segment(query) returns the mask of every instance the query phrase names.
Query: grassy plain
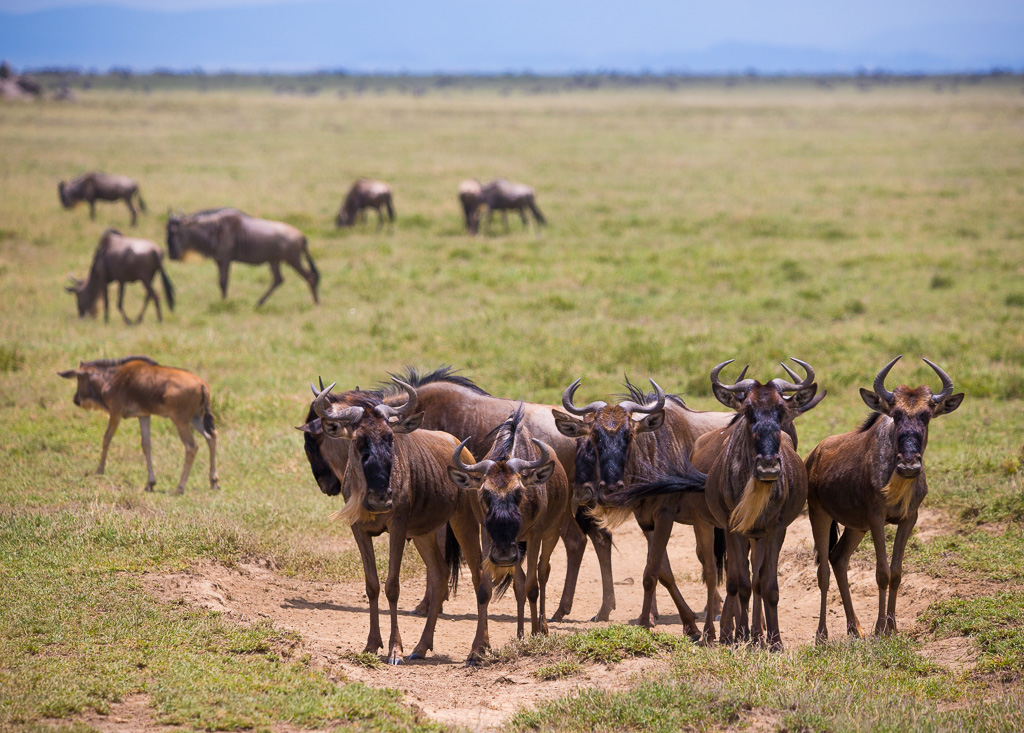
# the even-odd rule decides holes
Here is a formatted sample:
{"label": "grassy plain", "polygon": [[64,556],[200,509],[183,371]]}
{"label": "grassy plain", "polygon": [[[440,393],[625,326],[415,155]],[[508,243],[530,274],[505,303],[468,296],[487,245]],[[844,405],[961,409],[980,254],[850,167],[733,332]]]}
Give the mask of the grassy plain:
{"label": "grassy plain", "polygon": [[[680,655],[673,678],[621,699],[609,694],[569,699],[514,720],[515,728],[609,729],[679,709],[662,727],[727,725],[737,708],[755,706],[783,724],[830,728],[984,725],[1020,720],[1021,628],[1024,382],[1024,102],[1019,77],[937,88],[931,81],[865,87],[770,81],[591,91],[494,87],[298,97],[241,90],[91,89],[74,102],[0,105],[0,595],[0,728],[37,726],[144,691],[152,697],[156,721],[205,730],[330,725],[429,727],[383,692],[335,684],[288,653],[289,634],[266,626],[241,630],[210,614],[165,607],[142,595],[134,578],[141,571],[185,567],[198,559],[267,558],[288,574],[353,576],[359,559],[333,551],[327,507],[308,474],[298,431],[317,374],[344,387],[371,385],[404,366],[452,363],[495,394],[556,403],[566,384],[582,376],[584,401],[621,391],[622,377],[654,379],[698,408],[714,409],[706,373],[716,362],[735,357],[762,380],[778,375],[777,361],[794,355],[812,363],[829,398],[800,421],[802,454],[828,434],[853,429],[866,412],[857,392],[893,354],[906,354],[893,378],[911,384],[935,382],[921,355],[942,364],[968,396],[961,410],[933,424],[929,454],[930,504],[948,510],[959,532],[910,551],[916,570],[997,580],[1017,589],[1003,599],[934,608],[935,633],[977,637],[982,667],[956,679],[925,661],[909,640],[770,655],[718,649]],[[228,299],[220,301],[212,262],[168,263],[179,306],[158,325],[151,310],[140,328],[80,319],[62,286],[69,269],[81,277],[104,227],[128,228],[123,206],[99,204],[97,220],[59,208],[55,183],[92,168],[138,178],[149,210],[136,233],[162,242],[165,211],[228,205],[301,227],[323,276],[319,309],[294,272],[260,312],[252,307],[270,279],[267,270],[235,266]],[[153,421],[157,492],[147,495],[137,424],[125,421],[113,443],[105,477],[92,477],[105,419],[71,405],[73,387],[55,374],[82,359],[140,353],[197,372],[211,383],[220,434],[220,493],[206,490],[203,447],[185,497],[171,497],[182,450],[169,422]],[[543,231],[464,236],[454,195],[461,178],[501,176],[531,183],[551,225]],[[349,182],[359,175],[391,181],[399,217],[394,232],[334,230],[332,217]],[[1012,682],[1009,692],[992,692],[985,682],[995,673]],[[914,704],[895,716],[898,697]],[[817,680],[812,694],[794,680]],[[879,679],[896,685],[882,699]],[[133,288],[128,312],[142,302]]]}

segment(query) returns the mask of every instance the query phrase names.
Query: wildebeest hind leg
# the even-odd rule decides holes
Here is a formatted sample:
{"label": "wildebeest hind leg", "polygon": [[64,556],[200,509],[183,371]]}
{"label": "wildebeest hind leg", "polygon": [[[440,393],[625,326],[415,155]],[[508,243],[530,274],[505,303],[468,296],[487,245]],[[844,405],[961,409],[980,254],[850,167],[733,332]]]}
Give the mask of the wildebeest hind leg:
{"label": "wildebeest hind leg", "polygon": [[208,445],[209,457],[210,464],[209,471],[209,481],[211,490],[215,490],[219,489],[219,479],[216,466],[216,451],[217,435],[215,430],[207,431],[204,421],[204,414],[199,413],[194,416],[191,423],[195,430],[203,435]]}
{"label": "wildebeest hind leg", "polygon": [[283,278],[280,269],[280,263],[277,261],[271,261],[269,264],[272,276],[272,282],[270,286],[263,296],[257,301],[257,307],[262,306],[276,288],[280,286],[283,282]]}
{"label": "wildebeest hind leg", "polygon": [[844,608],[847,622],[847,634],[863,638],[863,630],[854,610],[850,589],[848,575],[849,560],[866,533],[846,526],[837,543],[829,553],[829,560],[832,566]]}
{"label": "wildebeest hind leg", "polygon": [[176,423],[176,427],[180,438],[185,447],[185,461],[180,479],[174,493],[179,495],[184,493],[190,472],[198,450],[196,443],[192,434],[192,427],[189,421],[181,424]]}
{"label": "wildebeest hind leg", "polygon": [[152,491],[156,481],[152,463],[151,450],[150,417],[148,416],[139,417],[139,421],[142,447],[146,462],[148,475],[145,491]]}
{"label": "wildebeest hind leg", "polygon": [[125,282],[118,282],[118,294],[117,307],[123,318],[126,325],[132,325],[132,322],[127,315],[124,309],[123,305],[125,286]]}
{"label": "wildebeest hind leg", "polygon": [[569,516],[562,530],[561,536],[565,547],[567,566],[566,577],[560,602],[558,607],[550,620],[556,622],[562,621],[571,610],[580,567],[587,543],[587,539],[581,530],[574,516]]}
{"label": "wildebeest hind leg", "polygon": [[815,637],[816,643],[823,643],[828,639],[827,618],[827,598],[830,576],[828,555],[829,551],[829,541],[832,519],[814,498],[808,498],[808,514],[815,546],[817,565],[817,580],[820,596],[819,621]]}
{"label": "wildebeest hind leg", "polygon": [[162,322],[162,313],[158,295],[153,287],[151,282],[142,281],[146,292],[146,297],[144,301],[138,317],[135,323],[141,323],[145,312],[151,299],[153,301],[157,314],[158,322]]}
{"label": "wildebeest hind leg", "polygon": [[[701,637],[696,622],[696,616],[686,602],[679,589],[669,565],[667,554],[667,545],[674,522],[674,515],[667,512],[661,512],[655,516],[655,526],[652,536],[652,542],[649,548],[655,548],[660,554],[659,570],[659,580],[669,593],[679,612],[681,621],[691,639],[697,640]],[[651,555],[649,554],[648,567],[651,567]],[[646,568],[644,583],[646,592]]]}
{"label": "wildebeest hind leg", "polygon": [[425,625],[420,640],[409,656],[410,660],[421,659],[426,657],[427,652],[433,649],[434,630],[443,600],[445,569],[445,562],[443,554],[438,544],[435,533],[430,534],[420,538],[414,538],[414,542],[423,557],[426,568],[427,578],[427,590],[430,598]]}
{"label": "wildebeest hind leg", "polygon": [[[431,551],[426,545],[430,542],[439,547],[439,542],[438,538],[435,534],[428,537],[424,536],[420,536],[412,538],[413,544],[423,561],[425,567],[429,567],[428,553]],[[423,617],[427,616],[432,595],[432,580],[429,571],[426,578],[426,584],[425,593],[422,599],[412,611],[412,615]],[[443,533],[440,538],[440,542],[444,541]],[[443,526],[440,531],[443,532]]]}
{"label": "wildebeest hind leg", "polygon": [[131,226],[135,226],[137,222],[137,214],[136,210],[133,205],[131,199],[130,193],[124,200],[130,212],[131,216]]}

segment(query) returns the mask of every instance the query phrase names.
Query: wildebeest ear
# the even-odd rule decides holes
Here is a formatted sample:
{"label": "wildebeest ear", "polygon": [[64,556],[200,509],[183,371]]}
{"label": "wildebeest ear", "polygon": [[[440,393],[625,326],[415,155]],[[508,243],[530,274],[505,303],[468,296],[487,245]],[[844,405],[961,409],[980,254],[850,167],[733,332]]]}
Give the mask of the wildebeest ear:
{"label": "wildebeest ear", "polygon": [[319,434],[322,432],[321,425],[321,420],[319,417],[301,426],[296,426],[298,430],[311,434]]}
{"label": "wildebeest ear", "polygon": [[951,396],[933,408],[933,416],[937,416],[950,413],[956,410],[960,405],[965,397],[965,393],[958,393]]}
{"label": "wildebeest ear", "polygon": [[868,407],[874,411],[887,415],[889,414],[889,404],[875,393],[864,388],[860,388],[860,393],[861,397]]}
{"label": "wildebeest ear", "polygon": [[[824,390],[822,393],[814,397],[809,401],[803,404],[796,405],[796,415],[802,414],[812,409],[824,399],[827,395],[827,390]],[[816,385],[812,385],[816,388]],[[798,395],[794,395],[795,398]]]}
{"label": "wildebeest ear", "polygon": [[530,469],[521,473],[522,481],[525,486],[533,486],[547,482],[551,477],[555,469],[554,461],[552,461],[536,469]]}
{"label": "wildebeest ear", "polygon": [[738,410],[742,405],[743,399],[734,392],[719,384],[713,383],[712,386],[714,396],[724,405],[733,409]]}
{"label": "wildebeest ear", "polygon": [[449,465],[447,468],[449,476],[456,485],[461,489],[475,489],[479,487],[481,483],[480,478]]}
{"label": "wildebeest ear", "polygon": [[815,397],[817,390],[817,384],[813,383],[800,389],[786,399],[786,402],[793,408],[803,411],[802,408],[810,409],[808,406]]}
{"label": "wildebeest ear", "polygon": [[76,378],[79,374],[79,370],[75,369],[66,370],[57,372],[59,376],[63,378],[68,379]]}
{"label": "wildebeest ear", "polygon": [[636,430],[638,433],[649,432],[653,432],[659,429],[665,423],[665,410],[660,410],[651,414],[643,415],[641,419],[637,421]]}
{"label": "wildebeest ear", "polygon": [[421,412],[411,415],[392,425],[392,431],[397,434],[408,434],[418,429],[422,423],[426,412]]}
{"label": "wildebeest ear", "polygon": [[588,436],[590,432],[589,426],[584,422],[566,413],[556,409],[552,409],[552,414],[559,432],[569,438],[579,438]]}

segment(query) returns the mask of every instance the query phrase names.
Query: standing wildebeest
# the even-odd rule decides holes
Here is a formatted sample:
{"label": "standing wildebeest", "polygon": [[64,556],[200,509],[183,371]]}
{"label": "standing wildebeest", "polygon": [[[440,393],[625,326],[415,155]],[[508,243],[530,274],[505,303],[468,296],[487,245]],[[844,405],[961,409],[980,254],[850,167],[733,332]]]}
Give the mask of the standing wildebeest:
{"label": "standing wildebeest", "polygon": [[[417,409],[416,390],[401,383],[409,399],[395,407],[384,402],[377,394],[357,390],[345,393],[340,400],[330,400],[332,385],[316,393],[312,409],[318,417],[301,428],[309,434],[335,440],[319,440],[317,460],[328,465],[333,472],[343,471],[340,483],[317,481],[327,494],[342,493],[347,503],[334,515],[350,525],[362,559],[370,608],[370,630],[364,652],[373,653],[383,645],[380,630],[378,600],[380,590],[372,537],[389,532],[389,566],[385,589],[392,618],[387,660],[392,664],[402,664],[404,651],[397,623],[400,571],[406,539],[413,538],[426,564],[430,599],[424,631],[409,659],[423,658],[433,646],[433,632],[443,599],[445,579],[450,571],[453,582],[457,577],[460,549],[467,559],[476,588],[481,580],[479,529],[474,512],[472,493],[460,490],[449,478],[446,467],[458,443],[451,435],[438,431],[418,430],[424,416]],[[486,604],[478,599],[478,627],[469,658],[477,660],[488,644]],[[451,540],[443,555],[436,540],[436,531],[447,522],[451,529]],[[331,444],[341,440],[346,445],[341,456]],[[465,459],[474,460],[466,451]]]}
{"label": "standing wildebeest", "polygon": [[479,227],[479,214],[478,210],[482,202],[481,193],[482,188],[478,179],[467,179],[460,183],[458,189],[458,196],[464,215],[467,231],[471,234],[477,234]]}
{"label": "standing wildebeest", "polygon": [[[482,549],[484,569],[490,577],[476,587],[478,598],[490,599],[492,581],[496,581],[499,593],[512,581],[517,603],[517,637],[524,636],[524,603],[529,598],[531,615],[531,634],[549,633],[545,614],[546,586],[550,571],[550,556],[566,523],[572,520],[573,508],[571,495],[565,473],[549,447],[532,436],[525,424],[525,407],[521,404],[510,417],[493,431],[493,443],[485,458],[477,463],[467,464],[459,457],[469,440],[465,439],[453,453],[448,473],[460,488],[478,491],[478,520],[482,527]],[[526,570],[524,574],[521,544],[525,544]]]}
{"label": "standing wildebeest", "polygon": [[146,207],[139,191],[138,183],[129,177],[98,172],[89,172],[74,179],[69,183],[62,181],[58,183],[58,192],[61,203],[65,209],[71,209],[80,201],[88,201],[90,208],[90,219],[95,219],[95,200],[110,201],[124,200],[131,214],[131,226],[136,225],[137,214],[132,202],[133,196],[137,199],[140,211],[146,212]]}
{"label": "standing wildebeest", "polygon": [[340,208],[335,221],[337,227],[354,226],[360,214],[365,218],[365,209],[372,208],[377,211],[379,220],[379,228],[383,227],[384,223],[383,211],[386,210],[389,220],[393,225],[395,218],[395,214],[392,201],[392,189],[386,182],[360,178],[353,183]]}
{"label": "standing wildebeest", "polygon": [[[230,266],[232,261],[255,265],[269,263],[273,279],[269,288],[257,302],[260,307],[283,281],[280,268],[282,260],[294,268],[308,283],[315,303],[319,304],[317,291],[320,275],[310,254],[306,237],[296,228],[286,223],[252,217],[236,209],[222,208],[201,211],[189,216],[169,214],[166,231],[168,250],[172,260],[181,260],[186,250],[193,250],[216,261],[219,269],[219,283],[223,299],[227,296]],[[308,264],[308,271],[302,264],[303,256]]]}
{"label": "standing wildebeest", "polygon": [[[747,640],[751,636],[748,615],[750,595],[754,591],[755,609],[754,637],[761,636],[760,608],[763,601],[768,645],[775,650],[782,647],[778,618],[778,558],[789,525],[802,511],[807,495],[807,471],[795,448],[793,420],[819,403],[827,393],[818,394],[811,366],[794,358],[806,370],[806,377],[798,384],[776,378],[764,385],[753,379],[743,379],[746,367],[732,386],[719,382],[720,371],[733,360],[720,363],[710,373],[715,398],[737,411],[729,427],[702,435],[694,445],[691,460],[693,468],[706,474],[705,498],[717,526],[727,530],[727,598],[722,609],[722,641]],[[753,585],[751,581],[749,552],[753,549]]]}
{"label": "standing wildebeest", "polygon": [[521,217],[524,227],[528,227],[527,208],[531,211],[538,225],[545,225],[546,221],[535,201],[534,189],[526,184],[514,183],[502,178],[498,178],[482,186],[480,193],[480,203],[486,207],[486,217],[485,228],[489,228],[493,211],[497,210],[501,212],[506,232],[508,228],[507,214],[508,210],[517,210]]}
{"label": "standing wildebeest", "polygon": [[[469,439],[468,448],[473,455],[485,455],[492,445],[487,437],[493,426],[502,422],[520,403],[516,401],[492,396],[466,377],[454,374],[450,367],[441,367],[427,374],[421,374],[411,367],[400,378],[417,389],[418,408],[424,412],[424,427],[450,433],[460,440]],[[560,621],[570,612],[581,563],[588,537],[592,540],[598,558],[602,580],[602,605],[592,620],[607,621],[615,605],[611,560],[612,536],[608,530],[597,526],[586,507],[581,505],[563,529],[562,535],[567,557],[567,573],[560,604],[550,620]],[[557,428],[552,414],[553,406],[524,402],[524,424],[533,435],[553,448],[571,486],[574,480],[578,441],[563,436]]]}
{"label": "standing wildebeest", "polygon": [[193,428],[202,434],[207,442],[210,454],[209,478],[211,489],[220,488],[216,466],[216,431],[210,407],[211,402],[209,385],[199,377],[185,370],[163,366],[146,356],[129,356],[121,359],[106,359],[80,363],[79,368],[58,372],[65,379],[77,378],[78,385],[73,404],[84,408],[108,412],[109,420],[103,439],[101,456],[96,473],[103,475],[110,442],[122,418],[138,417],[148,472],[146,491],[151,491],[156,481],[151,458],[150,417],[154,415],[171,418],[185,447],[184,467],[175,494],[183,494],[198,449],[192,435]]}
{"label": "standing wildebeest", "polygon": [[123,236],[118,230],[108,229],[102,234],[95,252],[86,281],[71,278],[74,285],[65,289],[76,295],[79,317],[83,317],[87,313],[95,313],[97,299],[102,296],[105,322],[109,322],[108,286],[110,282],[118,282],[118,299],[117,306],[127,325],[132,323],[123,309],[125,283],[140,281],[146,290],[146,297],[136,322],[140,323],[151,299],[154,303],[159,321],[162,321],[160,300],[152,284],[153,277],[159,272],[169,308],[174,309],[174,289],[163,267],[163,250],[151,240]]}
{"label": "standing wildebeest", "polygon": [[[581,380],[577,380],[565,390],[562,402],[566,412],[552,410],[558,429],[568,437],[589,439],[596,458],[597,504],[604,511],[606,524],[616,525],[632,512],[648,541],[648,557],[643,576],[644,598],[638,623],[653,627],[655,618],[654,593],[659,580],[669,593],[690,636],[701,637],[696,625],[696,616],[686,603],[676,583],[666,552],[668,540],[675,522],[692,525],[708,594],[704,636],[714,636],[713,622],[718,598],[717,588],[718,566],[714,528],[702,493],[691,493],[669,498],[634,496],[627,493],[633,484],[640,484],[665,474],[672,466],[685,465],[694,442],[703,434],[726,426],[733,416],[729,413],[700,412],[689,409],[677,395],[668,395],[651,379],[655,393],[647,396],[627,381],[631,399],[612,405],[599,400],[578,408],[572,403]],[[693,481],[689,491],[699,492],[703,481]]]}
{"label": "standing wildebeest", "polygon": [[[953,381],[942,369],[927,359],[923,360],[941,377],[942,391],[934,395],[927,385],[913,389],[902,385],[889,392],[884,386],[886,376],[901,356],[897,356],[876,375],[872,392],[862,388],[859,393],[872,412],[859,430],[825,438],[809,455],[806,462],[809,479],[808,510],[816,548],[821,605],[817,639],[827,639],[826,598],[829,582],[829,562],[835,571],[850,634],[862,638],[863,631],[853,608],[847,572],[850,558],[868,530],[874,542],[879,600],[875,634],[890,633],[896,630],[895,602],[901,580],[904,549],[918,518],[918,510],[928,491],[923,461],[930,419],[956,410],[965,398],[963,393],[953,395]],[[885,524],[897,525],[890,567],[886,558]],[[837,535],[839,522],[845,527],[840,539]]]}

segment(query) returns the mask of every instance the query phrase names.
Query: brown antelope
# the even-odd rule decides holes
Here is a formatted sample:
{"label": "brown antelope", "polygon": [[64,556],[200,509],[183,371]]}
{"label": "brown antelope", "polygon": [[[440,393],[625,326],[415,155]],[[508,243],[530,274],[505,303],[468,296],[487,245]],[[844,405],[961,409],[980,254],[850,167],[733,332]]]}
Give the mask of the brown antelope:
{"label": "brown antelope", "polygon": [[140,324],[150,300],[155,304],[158,321],[162,321],[160,300],[152,284],[153,277],[159,272],[169,309],[174,309],[174,289],[163,267],[163,250],[152,241],[139,238],[125,237],[117,230],[107,229],[102,235],[95,251],[87,278],[84,282],[69,275],[74,285],[64,288],[76,296],[79,316],[84,317],[88,313],[95,314],[97,300],[102,297],[104,309],[104,321],[109,322],[108,285],[112,282],[118,282],[118,294],[117,307],[127,325],[132,323],[123,308],[125,283],[140,281],[146,290],[146,296],[136,322]]}
{"label": "brown antelope", "polygon": [[[723,642],[745,641],[751,637],[748,610],[752,589],[755,602],[755,621],[759,621],[760,605],[763,601],[768,646],[781,650],[782,644],[778,621],[778,559],[788,526],[802,511],[807,495],[807,472],[795,449],[792,425],[796,417],[817,405],[827,393],[817,394],[813,368],[794,358],[806,370],[806,377],[798,384],[775,378],[765,385],[753,379],[744,379],[746,367],[732,386],[719,382],[720,371],[733,360],[720,363],[710,372],[714,397],[737,412],[728,427],[703,434],[694,445],[691,460],[693,468],[706,474],[705,498],[716,525],[727,530],[727,597],[722,611],[721,634]],[[761,636],[760,622],[753,624],[754,639]],[[754,577],[751,582],[749,553],[752,548]]]}
{"label": "brown antelope", "polygon": [[124,200],[131,214],[131,225],[136,226],[137,214],[132,202],[133,197],[137,200],[140,210],[145,213],[146,207],[139,191],[138,183],[129,177],[98,172],[90,172],[81,175],[70,182],[60,181],[58,187],[60,202],[65,209],[72,209],[79,201],[87,201],[90,208],[90,218],[95,221],[95,204],[97,200],[114,202],[120,200]]}
{"label": "brown antelope", "polygon": [[[385,594],[390,606],[391,630],[388,647],[388,662],[402,664],[404,651],[398,625],[398,607],[401,562],[407,537],[414,539],[427,567],[429,600],[425,628],[409,659],[422,659],[433,646],[434,628],[443,599],[445,579],[450,570],[453,582],[457,579],[459,550],[464,553],[476,588],[481,578],[479,527],[474,512],[475,496],[458,488],[447,475],[446,466],[459,441],[447,433],[419,429],[424,414],[416,411],[416,389],[401,384],[408,397],[404,403],[392,407],[373,393],[356,390],[345,393],[340,400],[330,400],[332,385],[319,391],[314,386],[313,410],[318,417],[301,428],[308,433],[325,437],[320,443],[320,458],[341,480],[336,484],[323,478],[317,482],[326,494],[342,493],[346,504],[332,516],[350,524],[362,560],[370,609],[370,629],[364,652],[374,653],[382,646],[378,602],[380,589],[372,537],[389,532],[389,555]],[[469,660],[477,660],[488,645],[487,602],[478,600],[478,626]],[[448,522],[453,538],[443,555],[435,538],[437,530]],[[341,459],[331,445],[339,442],[345,445]],[[463,458],[473,461],[468,451]]]}
{"label": "brown antelope", "polygon": [[[571,521],[573,506],[565,473],[549,447],[532,436],[525,424],[524,408],[521,404],[510,417],[496,429],[492,446],[482,461],[467,465],[460,456],[469,439],[465,439],[453,453],[448,471],[453,481],[461,488],[478,491],[477,518],[482,528],[482,549],[485,574],[491,577],[476,587],[478,598],[490,599],[492,583],[496,581],[499,596],[509,582],[513,583],[517,604],[517,637],[523,638],[525,599],[530,601],[531,634],[548,633],[548,626],[545,614],[546,587],[550,569],[550,556],[567,521]],[[524,574],[521,544],[525,544],[526,569]]]}
{"label": "brown antelope", "polygon": [[478,209],[482,202],[481,197],[481,183],[476,179],[467,179],[460,183],[458,189],[458,196],[464,215],[467,232],[471,234],[477,234],[479,227],[479,220]]}
{"label": "brown antelope", "polygon": [[[273,280],[269,288],[256,303],[260,307],[283,281],[280,268],[282,262],[287,263],[307,281],[315,303],[319,304],[317,291],[320,275],[310,254],[306,237],[296,228],[286,223],[252,217],[236,209],[223,208],[201,211],[188,216],[169,214],[166,230],[168,251],[172,260],[182,260],[185,251],[192,250],[216,261],[219,271],[219,284],[223,299],[227,297],[230,267],[233,261],[252,265],[269,264]],[[302,265],[303,258],[308,266],[308,270]]]}
{"label": "brown antelope", "polygon": [[[424,375],[411,367],[400,378],[417,389],[418,408],[424,412],[424,427],[450,433],[460,440],[469,439],[468,448],[473,455],[485,455],[492,447],[487,437],[493,426],[502,422],[521,403],[517,401],[492,396],[466,377],[455,374],[451,367],[441,367]],[[592,620],[607,621],[615,605],[611,560],[612,536],[608,530],[597,526],[586,506],[580,506],[563,529],[562,537],[567,557],[567,572],[561,600],[550,620],[561,621],[571,610],[578,576],[588,537],[592,540],[599,563],[602,580],[602,604]],[[552,414],[553,406],[524,402],[524,424],[534,436],[553,448],[570,484],[574,479],[578,441],[567,438],[558,431]],[[382,394],[386,400],[394,390],[385,389]]]}
{"label": "brown antelope", "polygon": [[396,219],[392,200],[393,196],[391,188],[386,182],[360,178],[353,183],[344,200],[336,217],[335,223],[337,227],[350,227],[355,225],[361,214],[364,220],[366,215],[365,210],[371,208],[377,211],[379,221],[378,229],[384,227],[384,212],[385,210],[392,225]]}
{"label": "brown antelope", "polygon": [[[872,412],[859,430],[825,438],[809,455],[806,462],[809,481],[808,510],[815,543],[818,566],[817,576],[821,601],[817,639],[827,640],[826,599],[829,582],[829,562],[834,569],[846,616],[848,634],[859,637],[864,635],[852,605],[848,576],[849,560],[866,533],[871,532],[876,556],[876,580],[880,591],[875,634],[896,632],[896,602],[906,544],[917,522],[918,510],[928,491],[923,460],[930,419],[955,411],[965,398],[963,393],[953,394],[953,381],[942,369],[927,359],[923,359],[941,379],[942,391],[934,395],[928,386],[913,388],[902,385],[889,392],[885,386],[886,376],[901,356],[897,356],[876,375],[872,392],[862,388],[859,393]],[[896,524],[891,563],[887,562],[885,524]],[[839,538],[837,522],[845,527]]]}
{"label": "brown antelope", "polygon": [[532,213],[538,226],[546,224],[546,220],[535,201],[535,193],[533,188],[524,184],[511,182],[503,178],[498,178],[482,186],[480,194],[480,204],[484,206],[486,211],[485,229],[489,229],[493,211],[500,211],[506,232],[509,230],[507,215],[508,210],[517,210],[523,222],[524,229],[528,226],[527,209]]}
{"label": "brown antelope", "polygon": [[675,522],[692,524],[708,593],[704,634],[714,634],[713,621],[718,600],[717,586],[718,568],[715,535],[702,493],[684,494],[672,498],[633,496],[627,493],[632,484],[642,484],[662,475],[672,466],[685,464],[695,440],[705,432],[723,427],[734,417],[728,413],[699,412],[689,409],[677,395],[668,395],[651,379],[654,395],[644,395],[627,381],[631,398],[612,405],[602,401],[592,402],[583,407],[574,406],[573,399],[581,380],[577,380],[565,390],[562,402],[566,412],[552,410],[558,429],[569,438],[585,438],[591,442],[596,460],[597,503],[607,525],[616,526],[632,512],[648,540],[648,558],[643,577],[644,597],[638,624],[652,627],[657,613],[653,594],[659,582],[667,589],[679,612],[681,620],[691,637],[700,638],[695,616],[678,589],[666,552],[667,543]]}
{"label": "brown antelope", "polygon": [[146,491],[152,491],[156,481],[151,458],[150,417],[154,415],[171,418],[185,447],[184,466],[175,494],[183,494],[198,449],[192,435],[193,428],[206,438],[210,455],[209,481],[211,489],[220,488],[216,466],[216,431],[210,407],[210,389],[207,383],[189,371],[160,365],[147,356],[129,356],[119,359],[106,359],[80,363],[78,368],[57,372],[62,377],[68,379],[76,378],[78,383],[74,404],[85,409],[93,409],[108,412],[109,420],[103,439],[101,456],[96,473],[103,475],[110,442],[122,418],[136,417],[139,421],[143,448],[148,470]]}

